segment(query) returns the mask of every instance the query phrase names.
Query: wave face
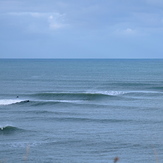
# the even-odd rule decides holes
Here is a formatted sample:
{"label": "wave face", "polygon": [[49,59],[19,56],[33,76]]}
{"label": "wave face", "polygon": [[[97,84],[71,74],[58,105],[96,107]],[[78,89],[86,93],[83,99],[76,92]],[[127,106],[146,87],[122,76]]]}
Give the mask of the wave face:
{"label": "wave face", "polygon": [[22,130],[14,126],[10,125],[3,125],[5,126],[0,126],[0,134],[9,134],[19,131],[20,131]]}
{"label": "wave face", "polygon": [[0,101],[0,105],[10,105],[14,104],[23,103],[29,102],[29,100],[25,100],[13,99],[1,99]]}
{"label": "wave face", "polygon": [[123,95],[124,93],[125,92],[117,91],[93,91],[91,92],[46,92],[34,94],[31,96],[36,97],[42,99],[64,99],[62,100],[67,99],[84,99],[82,100],[96,99],[104,97],[114,97],[119,95]]}

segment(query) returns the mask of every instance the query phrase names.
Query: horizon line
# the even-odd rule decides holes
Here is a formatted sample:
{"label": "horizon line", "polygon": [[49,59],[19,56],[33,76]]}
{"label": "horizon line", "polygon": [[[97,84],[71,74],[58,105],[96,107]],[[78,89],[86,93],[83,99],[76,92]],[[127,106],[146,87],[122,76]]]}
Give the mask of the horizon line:
{"label": "horizon line", "polygon": [[29,59],[33,60],[31,59],[36,60],[34,59],[45,60],[43,59],[47,60],[51,60],[49,59],[54,60],[70,60],[68,59],[73,60],[106,60],[104,59],[108,60],[106,59],[111,60],[153,60],[151,59],[160,60],[158,59],[162,60],[163,58],[40,58],[42,57],[38,58],[0,58],[1,60],[4,59],[15,59],[19,60],[20,59],[20,60],[24,59],[28,59],[31,60]]}

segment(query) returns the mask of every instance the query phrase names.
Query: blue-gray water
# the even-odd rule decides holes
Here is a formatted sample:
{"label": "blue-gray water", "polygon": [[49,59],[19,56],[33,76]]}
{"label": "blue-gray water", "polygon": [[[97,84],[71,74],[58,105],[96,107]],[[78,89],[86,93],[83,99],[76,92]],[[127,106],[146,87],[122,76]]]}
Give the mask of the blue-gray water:
{"label": "blue-gray water", "polygon": [[113,163],[113,160],[116,156],[120,158],[119,163],[154,163],[163,162],[163,60],[19,60],[1,59],[0,62],[0,162],[10,163],[15,162],[64,163]]}

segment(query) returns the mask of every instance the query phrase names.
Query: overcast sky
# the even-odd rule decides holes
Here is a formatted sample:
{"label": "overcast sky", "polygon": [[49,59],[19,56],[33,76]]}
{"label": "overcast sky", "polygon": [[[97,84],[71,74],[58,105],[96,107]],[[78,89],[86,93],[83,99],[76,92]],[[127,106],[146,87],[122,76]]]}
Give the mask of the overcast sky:
{"label": "overcast sky", "polygon": [[0,0],[0,58],[163,58],[163,0]]}

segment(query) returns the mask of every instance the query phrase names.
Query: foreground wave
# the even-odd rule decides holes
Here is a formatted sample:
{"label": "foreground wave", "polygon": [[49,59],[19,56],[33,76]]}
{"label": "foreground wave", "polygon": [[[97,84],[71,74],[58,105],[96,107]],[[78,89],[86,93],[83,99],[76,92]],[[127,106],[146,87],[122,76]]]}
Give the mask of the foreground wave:
{"label": "foreground wave", "polygon": [[17,127],[10,125],[2,125],[4,126],[0,126],[0,134],[10,134],[14,132],[22,131],[24,129],[21,129]]}

